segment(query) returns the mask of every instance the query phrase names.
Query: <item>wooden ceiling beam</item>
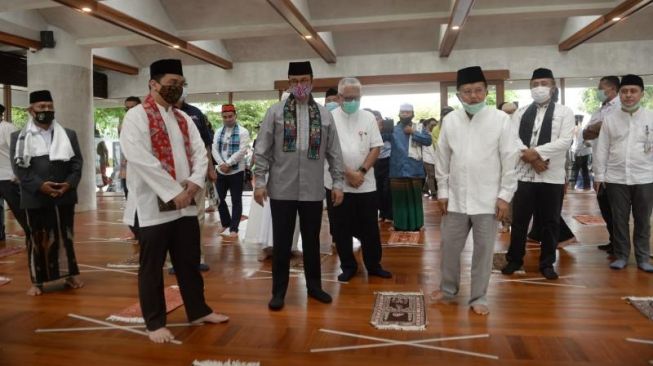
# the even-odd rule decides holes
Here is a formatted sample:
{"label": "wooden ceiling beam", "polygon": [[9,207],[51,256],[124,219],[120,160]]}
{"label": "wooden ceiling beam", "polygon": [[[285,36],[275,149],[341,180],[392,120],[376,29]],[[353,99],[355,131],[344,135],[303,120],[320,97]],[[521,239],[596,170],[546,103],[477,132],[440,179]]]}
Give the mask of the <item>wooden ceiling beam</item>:
{"label": "wooden ceiling beam", "polygon": [[574,33],[559,44],[559,51],[568,51],[576,47],[602,32],[610,28],[634,13],[653,3],[653,0],[625,0],[613,9],[598,18],[586,26]]}
{"label": "wooden ceiling beam", "polygon": [[176,36],[137,19],[127,14],[94,0],[53,0],[59,3],[109,23],[145,37],[165,46],[173,48],[181,52],[224,69],[233,69],[232,62],[217,55],[204,50],[185,41]]}
{"label": "wooden ceiling beam", "polygon": [[34,40],[4,32],[0,32],[0,44],[4,44],[20,48],[32,50],[38,50],[42,49],[41,41]]}
{"label": "wooden ceiling beam", "polygon": [[475,0],[455,0],[446,29],[439,46],[439,57],[448,57],[452,51],[459,35],[465,23],[474,4]]}
{"label": "wooden ceiling beam", "polygon": [[101,56],[93,55],[93,64],[94,66],[121,73],[129,75],[139,75],[139,68],[120,62],[109,59]]}
{"label": "wooden ceiling beam", "polygon": [[332,64],[336,63],[337,59],[335,53],[323,38],[318,33],[308,20],[292,2],[291,0],[268,0],[268,2],[290,25],[327,63]]}

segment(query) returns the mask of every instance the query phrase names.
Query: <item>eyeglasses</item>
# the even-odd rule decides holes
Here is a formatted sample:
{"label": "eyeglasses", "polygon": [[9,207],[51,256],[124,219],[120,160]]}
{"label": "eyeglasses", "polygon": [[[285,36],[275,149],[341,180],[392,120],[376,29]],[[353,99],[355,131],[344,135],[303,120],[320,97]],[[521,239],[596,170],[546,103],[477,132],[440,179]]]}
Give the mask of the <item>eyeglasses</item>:
{"label": "eyeglasses", "polygon": [[311,79],[310,78],[306,78],[298,79],[292,78],[294,79],[289,79],[289,82],[290,86],[294,86],[301,83],[303,85],[309,84],[311,81]]}
{"label": "eyeglasses", "polygon": [[485,95],[485,94],[487,91],[487,89],[483,88],[478,88],[474,89],[464,89],[459,92],[461,95],[468,96],[468,97],[474,95]]}

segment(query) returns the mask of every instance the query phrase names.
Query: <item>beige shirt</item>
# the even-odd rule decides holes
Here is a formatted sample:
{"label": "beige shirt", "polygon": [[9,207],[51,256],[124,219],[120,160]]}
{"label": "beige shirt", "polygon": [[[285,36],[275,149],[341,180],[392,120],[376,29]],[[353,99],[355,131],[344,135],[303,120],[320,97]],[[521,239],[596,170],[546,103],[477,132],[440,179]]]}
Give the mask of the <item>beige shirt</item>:
{"label": "beige shirt", "polygon": [[254,171],[256,184],[256,188],[267,188],[269,197],[276,200],[313,201],[321,201],[325,198],[324,179],[324,169],[325,159],[329,164],[329,169],[333,182],[333,188],[342,190],[344,183],[344,170],[341,150],[336,128],[331,113],[321,105],[318,106],[321,118],[321,142],[319,150],[319,159],[308,159],[307,155],[309,136],[309,126],[308,109],[305,103],[298,103],[297,114],[297,150],[293,152],[283,152],[284,132],[284,122],[283,113],[285,101],[281,101],[269,108],[263,121],[256,141],[255,154],[256,167]]}

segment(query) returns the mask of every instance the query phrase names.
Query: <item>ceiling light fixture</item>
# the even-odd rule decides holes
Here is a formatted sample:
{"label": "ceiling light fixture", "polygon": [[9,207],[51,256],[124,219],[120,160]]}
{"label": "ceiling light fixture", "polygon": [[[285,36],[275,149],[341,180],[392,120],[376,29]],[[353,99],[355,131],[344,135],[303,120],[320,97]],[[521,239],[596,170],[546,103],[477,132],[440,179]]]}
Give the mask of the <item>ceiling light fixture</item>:
{"label": "ceiling light fixture", "polygon": [[178,45],[174,44],[172,47],[175,49],[179,49],[181,47]]}
{"label": "ceiling light fixture", "polygon": [[616,22],[621,20],[623,18],[619,17],[618,17],[611,18],[613,19],[611,20]]}
{"label": "ceiling light fixture", "polygon": [[88,7],[82,7],[81,10],[83,12],[88,13],[92,12],[92,8]]}
{"label": "ceiling light fixture", "polygon": [[460,28],[460,26],[452,26],[451,29],[454,30],[459,30]]}
{"label": "ceiling light fixture", "polygon": [[308,35],[304,36],[305,39],[309,40],[313,38],[312,35]]}

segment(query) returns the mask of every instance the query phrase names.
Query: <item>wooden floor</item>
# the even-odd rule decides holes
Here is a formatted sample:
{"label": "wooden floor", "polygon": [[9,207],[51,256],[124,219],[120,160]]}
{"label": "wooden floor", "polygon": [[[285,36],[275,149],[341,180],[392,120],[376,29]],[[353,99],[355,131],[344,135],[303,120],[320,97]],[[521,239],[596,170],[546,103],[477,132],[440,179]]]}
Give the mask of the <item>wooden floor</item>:
{"label": "wooden floor", "polygon": [[[554,283],[575,286],[554,286],[502,281],[508,277],[492,274],[489,292],[490,316],[474,316],[465,305],[427,305],[428,328],[424,332],[378,331],[369,324],[375,291],[422,291],[427,294],[436,289],[439,282],[440,238],[439,221],[434,202],[425,199],[426,223],[421,248],[385,248],[383,264],[396,275],[389,281],[360,274],[348,284],[324,282],[324,288],[333,295],[334,303],[327,306],[306,298],[303,278],[292,278],[283,312],[267,311],[271,282],[247,277],[266,277],[271,264],[257,262],[258,247],[250,244],[222,242],[216,231],[217,213],[208,214],[203,240],[210,271],[205,274],[206,299],[214,309],[231,317],[229,324],[172,329],[183,345],[156,345],[139,335],[118,330],[60,333],[34,333],[36,328],[85,327],[93,324],[67,317],[70,313],[101,319],[137,301],[137,276],[129,271],[112,272],[83,267],[84,289],[51,291],[39,297],[28,297],[24,292],[29,286],[25,252],[0,259],[0,276],[10,276],[13,282],[0,287],[0,365],[189,365],[196,359],[260,361],[262,365],[583,365],[647,365],[653,358],[653,345],[627,342],[626,338],[653,339],[653,324],[620,298],[627,295],[653,296],[653,276],[640,272],[632,262],[624,271],[610,271],[605,253],[596,249],[596,245],[607,241],[607,232],[601,226],[582,226],[571,217],[577,214],[599,214],[594,194],[572,193],[566,198],[563,215],[581,243],[558,250],[557,270],[563,278]],[[118,196],[99,197],[98,211],[79,214],[76,219],[76,252],[79,263],[99,267],[125,258],[131,254],[132,246],[126,241],[105,239],[126,237],[129,231],[119,222],[124,201]],[[485,338],[434,342],[422,344],[497,356],[498,360],[403,344],[312,354],[311,349],[373,344],[377,341],[326,333],[321,328],[405,342],[432,338],[490,334]],[[461,304],[467,302],[471,253],[469,244],[462,258],[464,271]],[[537,268],[538,249],[527,251],[525,277],[540,277]],[[338,272],[338,256],[330,256],[323,265],[323,278],[334,280]],[[185,322],[184,310],[180,308],[168,315],[169,323]],[[507,235],[497,235],[496,251],[507,249]],[[7,240],[7,246],[23,245],[19,239]],[[166,284],[175,284],[175,277],[165,274]],[[381,235],[389,237],[388,227],[384,224]],[[13,223],[8,229],[9,234],[17,231]],[[245,197],[245,214],[251,197]],[[329,243],[329,237],[323,233],[323,243]]]}

